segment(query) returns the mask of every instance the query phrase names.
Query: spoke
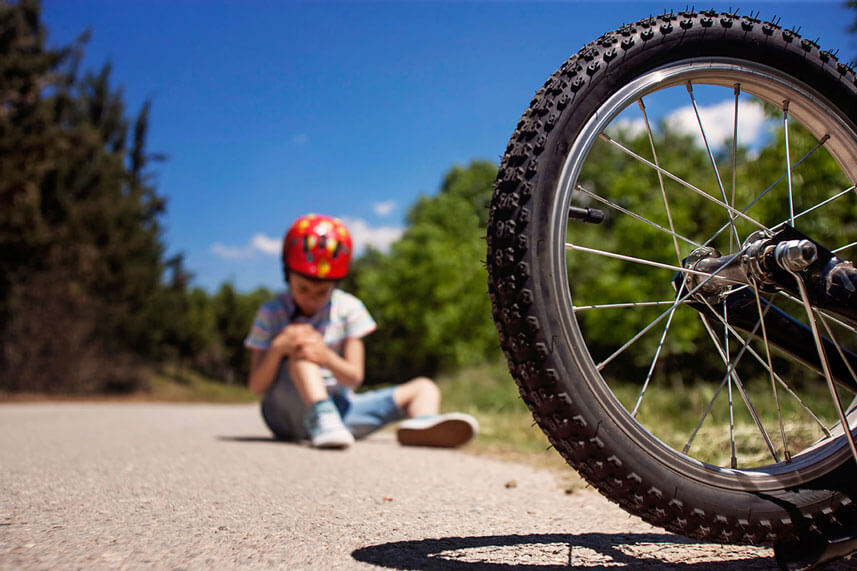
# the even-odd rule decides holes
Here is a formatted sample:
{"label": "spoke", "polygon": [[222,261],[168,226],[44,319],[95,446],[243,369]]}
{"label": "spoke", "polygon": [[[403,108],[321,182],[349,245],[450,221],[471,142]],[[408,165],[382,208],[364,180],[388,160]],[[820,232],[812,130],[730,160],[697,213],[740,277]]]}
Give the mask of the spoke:
{"label": "spoke", "polygon": [[857,245],[857,242],[853,242],[851,243],[836,249],[831,252],[835,253],[838,253],[854,246]]}
{"label": "spoke", "polygon": [[829,140],[830,136],[826,133],[820,140],[789,169],[787,170],[781,175],[770,185],[748,204],[741,212],[745,212],[753,206],[763,197],[785,178],[790,177],[792,172],[810,156],[825,144]]}
{"label": "spoke", "polygon": [[[670,327],[673,318],[675,314],[675,309],[670,313],[654,355],[644,383],[633,410],[630,415],[635,419],[655,369],[661,351]],[[681,291],[683,291],[687,281],[687,276],[685,276],[682,283],[682,287],[677,291],[677,298]]]}
{"label": "spoke", "polygon": [[699,314],[707,332],[717,348],[719,353],[727,366],[726,372],[723,383],[726,383],[727,391],[727,401],[729,413],[729,428],[730,452],[731,456],[730,461],[730,465],[733,469],[737,468],[737,460],[736,447],[734,433],[734,412],[732,388],[732,384],[735,374],[733,366],[723,352],[717,337],[706,316],[702,314]]}
{"label": "spoke", "polygon": [[[734,469],[738,468],[736,449],[734,423],[734,409],[733,386],[733,381],[737,381],[737,373],[729,360],[728,339],[729,341],[728,328],[724,326],[725,331],[724,340],[726,345],[725,349],[720,349],[721,355],[730,373],[727,386],[730,436],[730,443],[731,455],[730,466]],[[726,304],[723,304],[723,322],[728,324],[727,308]],[[718,341],[713,331],[709,328],[709,333],[716,346]],[[707,320],[704,319],[706,326],[708,325]]]}
{"label": "spoke", "polygon": [[[730,333],[742,342],[742,346],[736,357],[732,362],[730,366],[735,367],[747,350],[753,356],[764,366],[766,365],[750,345],[751,340],[755,337],[761,324],[759,320],[746,338],[742,338],[733,328],[729,328]],[[693,442],[705,419],[713,407],[714,403],[729,379],[732,371],[728,368],[724,377],[715,393],[701,417],[683,449],[683,453],[687,454]],[[816,422],[827,437],[831,434],[826,427],[795,393],[794,393],[780,377],[771,371],[772,374],[783,387]],[[764,311],[765,315],[772,305],[770,302]]]}
{"label": "spoke", "polygon": [[696,293],[699,289],[703,287],[739,255],[740,253],[731,256],[719,267],[706,278],[683,296],[675,300],[672,306],[663,312],[625,343],[604,360],[595,367],[600,371],[608,364],[649,331],[653,327],[679,306]]}
{"label": "spoke", "polygon": [[[664,203],[669,225],[672,235],[677,258],[680,264],[682,257],[676,236],[673,220],[671,215],[671,211],[667,197],[662,173],[657,171],[659,185]],[[653,156],[655,165],[660,167],[653,135],[649,120],[646,112],[644,103],[641,97],[638,103],[644,119]]]}
{"label": "spoke", "polygon": [[[745,207],[740,211],[744,214],[781,181],[818,149],[825,144],[830,137],[826,133],[819,142],[794,164],[791,171],[788,171],[779,176],[776,180],[757,196]],[[730,227],[730,223],[727,222],[712,235],[704,244],[708,245],[720,235],[724,231]]]}
{"label": "spoke", "polygon": [[[741,91],[740,84],[734,84],[734,104],[733,127],[732,149],[731,158],[731,197],[730,206],[735,207],[735,197],[737,182],[737,152],[738,120],[739,98]],[[734,251],[734,246],[732,242],[733,235],[730,234],[730,251]],[[734,217],[730,216],[730,221],[734,229]],[[737,231],[735,234],[737,238]],[[737,242],[740,244],[740,240]]]}
{"label": "spoke", "polygon": [[[689,80],[686,85],[696,117],[709,159],[710,163],[715,175],[719,189],[720,189],[724,204],[729,203],[716,163],[714,156],[709,144],[705,130],[703,126],[693,91],[692,83]],[[735,210],[730,204],[728,210],[729,218],[734,237],[739,244],[741,241],[737,233],[734,214],[731,212]]]}
{"label": "spoke", "polygon": [[653,306],[673,305],[676,300],[665,300],[663,301],[637,302],[614,303],[610,304],[597,304],[573,307],[573,311],[576,313],[580,311],[599,309],[630,308]]}
{"label": "spoke", "polygon": [[[855,186],[852,186],[821,202],[795,215],[793,220],[795,220],[845,195],[855,189]],[[779,223],[771,228],[772,231],[775,231],[789,222],[788,220]]]}
{"label": "spoke", "polygon": [[803,280],[794,272],[787,270],[796,280],[812,331],[818,353],[820,358],[831,396],[837,410],[842,428],[847,440],[853,456],[857,461],[857,448],[846,417],[845,412],[839,399],[834,383],[825,351],[821,339],[814,316],[812,307]]}
{"label": "spoke", "polygon": [[724,377],[708,404],[706,408],[684,447],[682,451],[685,455],[688,453],[690,448],[704,421],[707,417],[714,405],[718,396],[730,378],[731,371],[727,371]]}
{"label": "spoke", "polygon": [[[737,462],[736,447],[734,435],[734,409],[732,385],[733,385],[733,377],[737,380],[737,373],[733,365],[729,360],[730,355],[729,344],[729,334],[727,325],[728,323],[728,315],[727,306],[724,302],[722,319],[724,326],[724,345],[722,355],[728,371],[733,371],[730,375],[727,388],[728,390],[728,404],[730,424],[731,461],[730,465],[734,469],[738,467]],[[714,339],[716,345],[718,340]],[[734,219],[733,221],[733,230],[734,228]]]}
{"label": "spoke", "polygon": [[[703,322],[719,353],[724,362],[731,371],[732,379],[747,407],[749,412],[762,436],[775,462],[779,462],[779,458],[773,445],[749,397],[744,388],[743,384],[734,368],[730,364],[728,358],[711,326],[703,314]],[[733,450],[733,468],[737,468],[734,452],[734,438],[732,442]],[[730,391],[730,423],[732,422],[731,389]],[[704,302],[713,312],[713,309],[707,301]]]}
{"label": "spoke", "polygon": [[[748,345],[746,349],[763,368],[773,375],[776,380],[801,407],[818,425],[825,435],[829,437],[830,433],[826,426],[821,421],[794,391],[788,385],[788,383],[769,367],[766,361],[752,347]],[[739,340],[743,340],[739,332],[730,325],[725,324],[732,335]],[[759,324],[757,323],[753,330],[751,337],[756,334]],[[720,317],[715,312],[715,316]],[[769,301],[769,307],[772,305]],[[783,294],[782,291],[777,293]]]}
{"label": "spoke", "polygon": [[[593,198],[594,199],[619,211],[647,224],[672,236],[676,244],[677,253],[678,251],[677,238],[696,247],[702,246],[694,241],[688,238],[675,233],[675,232],[647,219],[646,218],[627,209],[603,197],[602,197],[578,184],[575,188],[575,190]],[[682,259],[679,253],[679,261]]]}
{"label": "spoke", "polygon": [[837,340],[827,321],[822,313],[816,309],[815,312],[830,338],[833,342],[839,354],[851,376],[851,378],[857,382],[857,375],[852,367],[850,362],[846,357],[841,345]]}
{"label": "spoke", "polygon": [[786,166],[786,171],[789,175],[787,180],[788,184],[789,210],[790,214],[791,226],[794,227],[795,216],[794,215],[794,206],[792,182],[791,171],[789,145],[789,117],[788,113],[789,101],[784,101],[783,118],[784,116],[784,137]]}
{"label": "spoke", "polygon": [[[857,334],[857,328],[818,308],[815,308],[815,311],[823,315],[827,319],[856,334]],[[778,293],[786,298],[803,306],[803,301],[784,291],[779,291]]]}
{"label": "spoke", "polygon": [[688,189],[696,193],[738,217],[744,219],[753,225],[764,230],[769,230],[764,225],[740,211],[732,207],[688,182],[660,167],[629,149],[605,133],[601,132],[599,136],[633,158],[663,174]]}
{"label": "spoke", "polygon": [[[567,242],[564,247],[568,250],[571,250],[594,254],[612,258],[670,270],[680,272],[702,276],[708,278],[712,278],[715,274],[700,271],[645,259],[586,247]],[[729,281],[738,284],[744,283],[726,278],[719,278],[725,281]],[[724,267],[721,266],[718,271]]]}
{"label": "spoke", "polygon": [[771,354],[765,322],[765,314],[772,304],[769,302],[763,313],[757,285],[753,279],[753,290],[760,322],[762,327],[763,339],[767,360],[767,366],[770,376],[772,389],[774,397],[781,437],[783,443],[784,455],[787,462],[791,460],[791,455],[787,443],[777,386],[775,379]]}

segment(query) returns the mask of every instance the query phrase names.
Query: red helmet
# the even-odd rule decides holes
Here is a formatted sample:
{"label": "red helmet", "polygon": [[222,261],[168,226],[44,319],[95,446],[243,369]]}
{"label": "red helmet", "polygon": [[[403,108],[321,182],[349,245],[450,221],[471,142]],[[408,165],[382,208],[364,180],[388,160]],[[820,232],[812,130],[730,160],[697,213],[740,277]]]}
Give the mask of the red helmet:
{"label": "red helmet", "polygon": [[288,230],[283,243],[283,261],[285,272],[294,271],[313,278],[336,280],[343,278],[347,275],[352,254],[352,241],[348,230],[340,220],[332,217],[315,214],[308,214],[297,219]]}

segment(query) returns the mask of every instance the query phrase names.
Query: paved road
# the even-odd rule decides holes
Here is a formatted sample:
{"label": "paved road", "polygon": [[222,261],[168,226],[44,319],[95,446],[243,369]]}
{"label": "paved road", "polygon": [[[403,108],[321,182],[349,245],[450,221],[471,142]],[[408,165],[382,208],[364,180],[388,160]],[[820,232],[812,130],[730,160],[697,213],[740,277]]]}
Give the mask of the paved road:
{"label": "paved road", "polygon": [[377,435],[346,451],[324,451],[271,441],[254,405],[48,404],[0,404],[0,569],[77,568],[232,568],[349,569],[353,568],[556,569],[569,566],[691,569],[775,568],[770,549],[693,543],[645,524],[588,490],[565,494],[549,472],[447,450],[402,448],[389,432]]}

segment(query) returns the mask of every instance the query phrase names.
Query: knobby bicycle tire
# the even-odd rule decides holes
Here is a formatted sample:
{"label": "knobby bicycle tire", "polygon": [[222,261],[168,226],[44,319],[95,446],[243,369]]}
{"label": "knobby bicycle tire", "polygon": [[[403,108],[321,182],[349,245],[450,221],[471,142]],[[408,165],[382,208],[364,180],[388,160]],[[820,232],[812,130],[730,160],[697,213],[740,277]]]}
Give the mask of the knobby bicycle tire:
{"label": "knobby bicycle tire", "polygon": [[818,99],[837,117],[829,123],[842,126],[830,149],[853,184],[857,151],[857,91],[853,69],[796,32],[751,16],[704,11],[670,13],[626,25],[583,47],[541,86],[520,120],[501,161],[491,205],[487,239],[487,262],[492,309],[503,351],[522,398],[556,450],[596,489],[626,510],[655,525],[692,538],[728,543],[772,543],[808,533],[832,533],[857,521],[857,465],[841,442],[820,447],[818,462],[807,460],[800,474],[772,469],[758,478],[755,473],[705,464],[670,450],[641,427],[615,399],[577,339],[580,333],[567,299],[574,288],[574,275],[565,285],[563,244],[569,198],[561,196],[563,186],[574,187],[575,166],[569,157],[586,137],[610,98],[640,78],[670,66],[736,65],[752,72],[760,68]]}

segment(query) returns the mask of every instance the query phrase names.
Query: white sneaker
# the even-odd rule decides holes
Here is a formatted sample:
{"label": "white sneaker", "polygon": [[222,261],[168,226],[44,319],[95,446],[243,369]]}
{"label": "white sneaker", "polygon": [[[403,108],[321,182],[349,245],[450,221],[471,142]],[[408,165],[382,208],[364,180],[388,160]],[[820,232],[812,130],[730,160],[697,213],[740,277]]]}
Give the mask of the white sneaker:
{"label": "white sneaker", "polygon": [[322,448],[346,448],[355,442],[354,437],[344,424],[335,406],[331,401],[325,401],[312,406],[305,421],[307,431],[313,447]]}
{"label": "white sneaker", "polygon": [[458,447],[470,441],[478,432],[478,423],[474,417],[468,414],[455,412],[438,415],[413,418],[402,421],[399,425],[397,431],[397,438],[400,444],[408,446]]}

